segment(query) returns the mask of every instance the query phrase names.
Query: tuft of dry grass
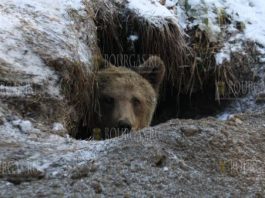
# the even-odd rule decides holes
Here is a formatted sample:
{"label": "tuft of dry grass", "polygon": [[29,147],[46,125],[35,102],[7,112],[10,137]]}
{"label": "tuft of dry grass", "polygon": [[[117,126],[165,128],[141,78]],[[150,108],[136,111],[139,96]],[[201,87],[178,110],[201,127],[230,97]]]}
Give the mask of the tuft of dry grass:
{"label": "tuft of dry grass", "polygon": [[[103,56],[107,56],[123,54],[134,54],[142,56],[146,59],[151,55],[158,55],[164,62],[167,68],[166,75],[166,82],[170,82],[174,89],[181,89],[180,91],[191,88],[186,85],[196,77],[194,70],[197,65],[193,65],[193,54],[185,39],[185,35],[179,28],[175,21],[166,18],[164,25],[160,27],[156,26],[126,7],[123,3],[115,3],[112,1],[106,1],[102,0],[94,2],[94,7],[95,13],[94,20],[97,26],[99,43]],[[135,44],[135,49],[131,51],[128,39],[129,34],[137,34],[139,38]],[[122,59],[115,62],[121,63]]]}
{"label": "tuft of dry grass", "polygon": [[[60,73],[61,79],[61,89],[67,100],[67,107],[69,108],[64,110],[65,123],[70,134],[74,137],[78,131],[79,126],[86,126],[93,123],[94,113],[98,112],[97,92],[95,88],[95,76],[96,76],[95,72],[91,72],[86,70],[87,67],[79,62],[72,62],[68,60],[62,59],[60,60],[48,60],[47,64],[52,67],[58,72]],[[95,60],[93,64],[96,69],[97,67],[97,63]]]}

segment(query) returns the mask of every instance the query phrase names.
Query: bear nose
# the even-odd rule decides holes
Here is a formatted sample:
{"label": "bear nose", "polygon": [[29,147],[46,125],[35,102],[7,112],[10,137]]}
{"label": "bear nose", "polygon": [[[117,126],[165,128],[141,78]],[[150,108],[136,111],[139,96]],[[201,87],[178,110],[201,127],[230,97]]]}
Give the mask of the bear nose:
{"label": "bear nose", "polygon": [[132,126],[130,122],[126,120],[120,120],[118,123],[118,128],[124,130],[128,130],[128,133],[132,128]]}

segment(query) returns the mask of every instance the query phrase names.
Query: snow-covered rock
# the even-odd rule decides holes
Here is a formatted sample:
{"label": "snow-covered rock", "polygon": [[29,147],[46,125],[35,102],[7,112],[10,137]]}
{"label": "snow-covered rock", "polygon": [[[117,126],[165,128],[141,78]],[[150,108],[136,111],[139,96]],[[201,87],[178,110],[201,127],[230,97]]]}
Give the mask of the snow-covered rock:
{"label": "snow-covered rock", "polygon": [[[6,93],[0,92],[1,94],[10,95],[23,95],[23,84],[27,83],[33,90],[32,84],[46,85],[46,92],[52,97],[60,97],[60,89],[57,82],[58,78],[54,71],[45,62],[47,57],[54,60],[59,58],[64,59],[68,59],[72,61],[79,61],[88,65],[90,64],[91,54],[91,50],[87,45],[86,41],[81,35],[87,30],[87,36],[93,36],[93,34],[89,34],[89,30],[85,29],[75,22],[75,18],[71,17],[71,12],[77,12],[80,17],[86,17],[85,7],[82,2],[77,0],[53,1],[6,0],[0,1],[0,42],[1,40],[0,52],[1,70],[6,70],[11,73],[5,77],[10,79],[12,77],[19,82],[16,84],[22,84],[20,89],[12,91],[10,87],[6,86]],[[5,85],[1,85],[3,90]],[[92,40],[93,38],[88,38]]]}
{"label": "snow-covered rock", "polygon": [[28,133],[32,131],[33,127],[31,122],[27,120],[16,120],[12,122],[13,125],[19,127],[23,132]]}
{"label": "snow-covered rock", "polygon": [[151,23],[157,26],[163,26],[164,22],[162,21],[166,20],[170,20],[177,23],[175,15],[173,11],[171,11],[164,6],[160,4],[159,0],[128,0],[128,8],[136,12],[140,16],[144,18]]}
{"label": "snow-covered rock", "polygon": [[[0,60],[0,96],[1,102],[12,106],[14,114],[21,114],[29,118],[46,117],[45,119],[51,122],[64,121],[56,115],[59,104],[63,104],[65,100],[61,87],[61,76],[60,72],[66,71],[65,64],[71,65],[76,62],[83,67],[83,71],[88,73],[92,71],[92,56],[97,49],[96,42],[96,31],[94,23],[89,14],[90,11],[89,2],[85,3],[80,0],[46,0],[31,1],[27,0],[2,0],[0,3]],[[57,112],[57,115],[62,113]]]}
{"label": "snow-covered rock", "polygon": [[[264,27],[265,19],[265,5],[263,0],[234,0],[236,1],[228,0],[188,0],[186,1],[176,1],[177,7],[177,14],[182,28],[191,28],[195,26],[199,26],[201,30],[208,32],[212,41],[218,41],[221,39],[220,34],[224,33],[221,29],[220,19],[222,21],[222,15],[230,16],[231,24],[227,28],[228,32],[225,32],[226,36],[229,32],[229,34],[234,35],[224,44],[224,48],[220,50],[222,51],[216,57],[217,63],[222,64],[224,60],[229,60],[230,54],[233,52],[242,50],[242,40],[249,40],[260,44],[261,45],[265,46],[265,25]],[[242,25],[243,31],[239,31],[237,28],[238,22]],[[265,54],[264,46],[260,51]],[[188,20],[191,16],[194,20]],[[233,48],[238,45],[237,49]]]}

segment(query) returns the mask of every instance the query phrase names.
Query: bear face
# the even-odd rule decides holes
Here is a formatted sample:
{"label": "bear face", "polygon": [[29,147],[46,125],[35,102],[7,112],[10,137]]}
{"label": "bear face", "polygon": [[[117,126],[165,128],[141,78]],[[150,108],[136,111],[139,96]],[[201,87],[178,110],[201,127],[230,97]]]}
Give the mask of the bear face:
{"label": "bear face", "polygon": [[157,103],[159,87],[163,79],[165,71],[165,65],[159,57],[151,56],[145,63],[141,65],[134,71],[124,67],[118,67],[108,64],[107,68],[100,69],[96,77],[98,97],[99,99],[99,111],[96,116],[96,128],[100,129],[102,138],[110,138],[118,136],[126,132],[133,131],[149,126],[151,122]]}

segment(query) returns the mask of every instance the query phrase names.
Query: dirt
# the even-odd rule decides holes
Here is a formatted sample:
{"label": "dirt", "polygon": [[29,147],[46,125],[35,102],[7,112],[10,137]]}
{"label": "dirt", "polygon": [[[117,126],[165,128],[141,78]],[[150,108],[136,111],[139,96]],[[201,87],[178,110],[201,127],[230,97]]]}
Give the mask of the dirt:
{"label": "dirt", "polygon": [[[86,141],[78,141],[73,139],[61,138],[57,145],[48,143],[51,137],[56,139],[53,135],[48,133],[44,136],[38,138],[29,143],[21,132],[17,131],[17,141],[18,145],[10,146],[11,138],[0,128],[1,136],[9,138],[1,138],[0,143],[1,154],[0,197],[13,197],[19,195],[23,197],[34,196],[47,196],[51,197],[60,196],[84,196],[93,197],[97,196],[128,197],[154,196],[159,197],[183,196],[188,197],[210,197],[223,195],[227,197],[234,196],[257,196],[265,194],[265,174],[264,157],[265,146],[264,142],[265,136],[265,112],[260,113],[236,115],[227,121],[219,121],[211,117],[200,120],[171,120],[164,124],[145,129],[138,133],[129,134],[121,137],[102,142]],[[82,150],[91,152],[89,156],[76,156],[80,150],[80,143],[82,146]],[[44,161],[46,165],[40,164]],[[10,167],[14,167],[10,172]]]}

